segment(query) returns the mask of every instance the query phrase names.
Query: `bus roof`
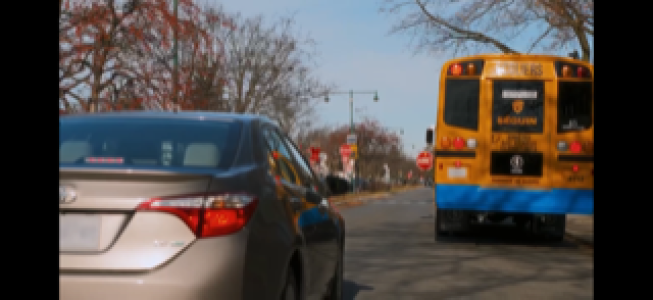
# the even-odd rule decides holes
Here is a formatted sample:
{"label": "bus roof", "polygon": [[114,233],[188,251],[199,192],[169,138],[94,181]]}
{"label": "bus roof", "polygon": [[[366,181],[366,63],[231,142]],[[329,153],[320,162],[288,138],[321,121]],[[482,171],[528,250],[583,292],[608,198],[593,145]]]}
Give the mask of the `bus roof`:
{"label": "bus roof", "polygon": [[457,57],[453,59],[448,60],[446,64],[459,61],[464,61],[469,60],[480,59],[487,60],[487,59],[500,60],[548,60],[565,61],[571,63],[578,64],[582,64],[588,66],[594,66],[590,63],[582,60],[574,59],[569,57],[552,55],[534,54],[520,54],[498,53],[491,53],[489,54],[481,54],[469,56]]}

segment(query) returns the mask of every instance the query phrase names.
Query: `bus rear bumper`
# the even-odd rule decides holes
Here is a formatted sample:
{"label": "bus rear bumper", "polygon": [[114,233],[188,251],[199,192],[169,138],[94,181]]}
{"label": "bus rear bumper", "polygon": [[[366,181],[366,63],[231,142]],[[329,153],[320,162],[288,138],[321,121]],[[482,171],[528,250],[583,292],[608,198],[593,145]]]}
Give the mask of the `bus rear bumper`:
{"label": "bus rear bumper", "polygon": [[437,207],[443,209],[509,212],[548,214],[594,214],[594,189],[560,189],[540,190],[485,188],[474,185],[437,184],[435,188]]}

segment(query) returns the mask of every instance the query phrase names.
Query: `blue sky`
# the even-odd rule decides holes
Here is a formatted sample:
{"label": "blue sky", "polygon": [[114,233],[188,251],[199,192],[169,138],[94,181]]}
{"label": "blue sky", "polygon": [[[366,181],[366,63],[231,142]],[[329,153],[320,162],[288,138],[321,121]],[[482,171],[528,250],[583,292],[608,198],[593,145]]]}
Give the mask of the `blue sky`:
{"label": "blue sky", "polygon": [[[307,33],[318,42],[317,50],[319,51],[317,74],[323,81],[336,84],[341,90],[378,90],[380,102],[372,102],[373,95],[354,95],[354,108],[362,111],[354,114],[354,121],[365,115],[379,119],[385,126],[396,129],[403,128],[404,149],[410,156],[415,156],[425,144],[424,139],[424,130],[435,122],[439,77],[439,72],[443,63],[452,57],[450,55],[436,56],[424,54],[414,55],[410,48],[408,36],[388,35],[388,31],[396,19],[379,12],[379,0],[227,0],[215,2],[221,4],[227,12],[239,12],[245,16],[264,15],[270,19],[294,13],[297,27],[302,33]],[[321,103],[317,108],[320,124],[333,125],[349,124],[349,104],[347,95],[333,95],[329,103]],[[570,51],[562,50],[558,54],[565,55]],[[522,45],[516,45],[517,50],[522,50]]]}

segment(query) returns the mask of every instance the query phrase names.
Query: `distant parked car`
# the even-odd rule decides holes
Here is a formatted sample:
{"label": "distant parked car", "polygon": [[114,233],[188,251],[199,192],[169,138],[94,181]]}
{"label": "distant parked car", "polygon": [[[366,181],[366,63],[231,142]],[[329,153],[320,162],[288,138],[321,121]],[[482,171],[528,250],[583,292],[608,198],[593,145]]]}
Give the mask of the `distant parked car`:
{"label": "distant parked car", "polygon": [[340,177],[332,175],[328,175],[325,177],[325,181],[330,190],[331,190],[339,194],[343,194],[348,192],[351,191],[351,186],[350,182]]}

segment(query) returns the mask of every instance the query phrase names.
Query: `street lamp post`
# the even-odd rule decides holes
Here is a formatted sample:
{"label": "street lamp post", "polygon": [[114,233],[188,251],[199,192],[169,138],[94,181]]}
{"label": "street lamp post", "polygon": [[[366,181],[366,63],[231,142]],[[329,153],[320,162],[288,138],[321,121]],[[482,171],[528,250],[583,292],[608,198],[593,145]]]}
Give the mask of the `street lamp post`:
{"label": "street lamp post", "polygon": [[[329,94],[348,94],[350,99],[350,133],[353,134],[355,133],[354,127],[353,116],[354,111],[353,106],[353,94],[375,94],[373,99],[375,102],[379,102],[378,91],[357,91],[351,90],[347,92],[329,92],[325,97],[325,102],[329,102]],[[355,192],[355,174],[352,174],[352,192]],[[358,167],[354,160],[354,168]]]}
{"label": "street lamp post", "polygon": [[333,95],[336,94],[348,94],[350,97],[350,133],[354,135],[354,131],[353,112],[354,112],[353,105],[353,95],[356,94],[374,94],[374,96],[373,100],[376,102],[380,101],[379,100],[378,93],[377,91],[355,91],[351,90],[347,92],[329,92],[325,97],[325,102],[329,102],[329,94]]}

